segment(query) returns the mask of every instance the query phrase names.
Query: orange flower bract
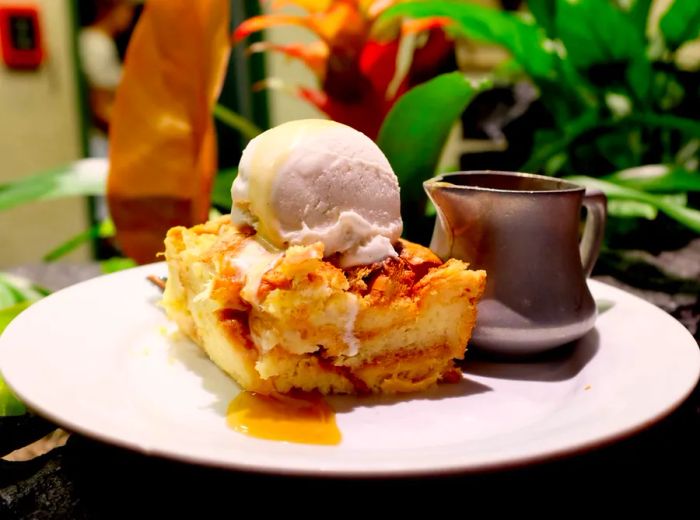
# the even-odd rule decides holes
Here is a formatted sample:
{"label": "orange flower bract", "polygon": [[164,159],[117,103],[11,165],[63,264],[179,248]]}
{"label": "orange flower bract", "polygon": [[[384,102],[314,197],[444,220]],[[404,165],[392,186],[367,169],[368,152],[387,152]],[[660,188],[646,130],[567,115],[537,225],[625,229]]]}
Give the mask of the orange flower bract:
{"label": "orange flower bract", "polygon": [[212,108],[220,92],[230,52],[228,0],[149,0],[144,10],[131,40],[125,62],[123,78],[117,92],[110,129],[110,171],[108,179],[108,199],[110,212],[116,226],[118,243],[125,254],[141,263],[152,262],[163,248],[163,239],[167,230],[174,225],[190,226],[206,220],[209,211],[211,182],[217,170],[216,142],[212,116]]}

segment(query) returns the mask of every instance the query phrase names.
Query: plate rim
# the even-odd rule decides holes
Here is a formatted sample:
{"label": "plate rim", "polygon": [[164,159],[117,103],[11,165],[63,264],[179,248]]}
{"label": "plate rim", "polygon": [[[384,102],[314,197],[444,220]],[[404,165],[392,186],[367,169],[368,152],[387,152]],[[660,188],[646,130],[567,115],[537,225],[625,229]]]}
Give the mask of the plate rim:
{"label": "plate rim", "polygon": [[[268,464],[252,461],[223,459],[218,461],[210,457],[169,449],[147,446],[138,442],[82,425],[80,421],[54,413],[36,402],[15,386],[12,375],[8,377],[2,367],[4,359],[13,349],[8,341],[2,341],[18,326],[18,320],[25,321],[34,307],[50,305],[56,295],[79,290],[83,287],[96,281],[127,276],[136,276],[143,271],[151,273],[155,269],[160,275],[166,267],[165,262],[157,262],[114,273],[107,274],[78,283],[56,292],[37,302],[21,313],[0,336],[0,372],[10,388],[31,410],[68,430],[102,442],[147,455],[160,457],[180,462],[208,467],[265,474],[292,476],[352,478],[372,479],[377,478],[407,478],[423,476],[442,476],[488,472],[516,468],[535,463],[558,460],[603,447],[632,436],[663,420],[675,411],[696,388],[700,379],[700,349],[696,348],[694,354],[687,353],[695,357],[694,383],[684,385],[684,390],[642,421],[575,444],[507,459],[466,464],[458,463],[454,465],[444,464],[430,468],[418,467],[390,468],[326,468],[310,465],[306,467]],[[588,279],[589,284],[594,293],[598,285],[615,294],[620,293],[625,298],[631,298],[636,304],[646,306],[660,318],[666,320],[683,333],[692,345],[698,345],[693,336],[681,323],[661,309],[637,296],[612,285],[596,280]]]}

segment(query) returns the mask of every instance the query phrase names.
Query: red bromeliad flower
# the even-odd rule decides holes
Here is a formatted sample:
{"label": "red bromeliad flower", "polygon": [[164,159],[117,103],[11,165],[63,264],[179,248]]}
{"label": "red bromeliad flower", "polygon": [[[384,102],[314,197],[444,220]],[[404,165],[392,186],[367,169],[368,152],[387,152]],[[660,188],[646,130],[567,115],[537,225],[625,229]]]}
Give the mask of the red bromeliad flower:
{"label": "red bromeliad flower", "polygon": [[[314,72],[321,88],[297,87],[297,94],[337,121],[350,125],[375,139],[384,118],[396,100],[412,86],[434,76],[452,60],[454,46],[441,29],[448,21],[441,18],[426,19],[398,23],[378,36],[372,35],[372,27],[379,14],[400,0],[272,0],[271,14],[253,17],[242,23],[234,32],[234,41],[239,42],[251,33],[276,25],[295,25],[304,27],[316,34],[320,39],[310,44],[277,45],[270,42],[259,42],[251,46],[252,51],[274,51],[302,61]],[[306,15],[292,15],[278,12],[289,4],[305,9]]]}

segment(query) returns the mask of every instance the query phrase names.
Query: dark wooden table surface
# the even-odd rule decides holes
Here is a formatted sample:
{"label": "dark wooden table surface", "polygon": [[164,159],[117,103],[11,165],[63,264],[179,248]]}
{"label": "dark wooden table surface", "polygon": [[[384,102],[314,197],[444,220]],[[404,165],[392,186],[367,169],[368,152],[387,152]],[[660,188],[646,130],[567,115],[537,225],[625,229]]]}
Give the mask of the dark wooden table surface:
{"label": "dark wooden table surface", "polygon": [[[435,515],[461,510],[469,514],[470,504],[483,502],[486,496],[496,496],[488,502],[493,511],[514,506],[533,511],[546,510],[555,491],[558,498],[567,497],[576,510],[604,495],[638,506],[663,496],[668,512],[683,501],[697,506],[698,470],[700,466],[700,390],[697,386],[688,399],[665,419],[631,437],[597,449],[557,460],[504,471],[429,478],[365,480],[294,478],[238,472],[195,466],[147,456],[72,434],[66,444],[32,460],[21,462],[0,461],[0,519],[41,518],[91,519],[96,518],[140,518],[147,515],[179,518],[191,514],[198,519],[226,512],[233,514],[255,497],[254,505],[264,513],[313,511],[316,504],[329,499],[344,513],[369,511],[368,501],[398,510],[431,504]],[[700,306],[697,295],[672,295],[636,290],[610,278],[605,280],[645,297],[671,313],[699,339]],[[0,419],[0,441],[5,450],[33,441],[56,427],[42,418],[31,416]],[[18,270],[53,288],[95,274],[94,267],[30,267]]]}

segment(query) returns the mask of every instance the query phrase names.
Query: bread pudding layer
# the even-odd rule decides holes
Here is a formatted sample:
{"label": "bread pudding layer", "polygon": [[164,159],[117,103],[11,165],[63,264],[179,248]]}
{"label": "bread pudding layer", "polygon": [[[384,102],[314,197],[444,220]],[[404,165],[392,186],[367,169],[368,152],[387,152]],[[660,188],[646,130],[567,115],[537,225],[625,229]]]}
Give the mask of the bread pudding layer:
{"label": "bread pudding layer", "polygon": [[420,391],[441,381],[456,382],[462,377],[453,360],[462,358],[476,318],[476,305],[484,290],[486,272],[469,270],[466,264],[453,258],[444,263],[427,248],[404,240],[397,244],[397,255],[376,264],[340,269],[335,257],[323,259],[323,245],[293,246],[282,252],[272,249],[258,238],[252,228],[234,226],[227,215],[192,228],[174,227],[167,233],[165,256],[170,270],[162,304],[170,318],[224,370],[246,390],[264,393],[317,390],[323,393],[396,393]]}

